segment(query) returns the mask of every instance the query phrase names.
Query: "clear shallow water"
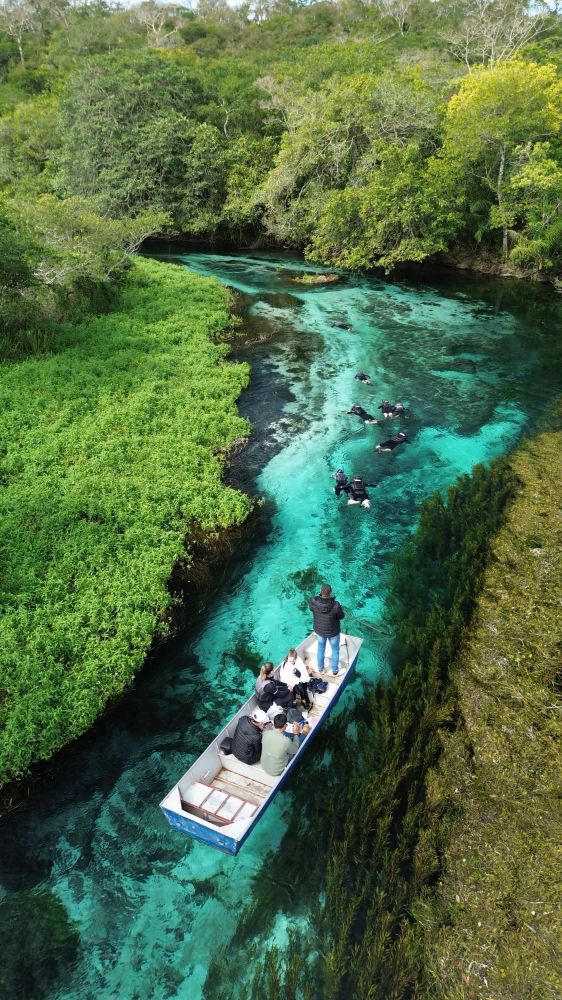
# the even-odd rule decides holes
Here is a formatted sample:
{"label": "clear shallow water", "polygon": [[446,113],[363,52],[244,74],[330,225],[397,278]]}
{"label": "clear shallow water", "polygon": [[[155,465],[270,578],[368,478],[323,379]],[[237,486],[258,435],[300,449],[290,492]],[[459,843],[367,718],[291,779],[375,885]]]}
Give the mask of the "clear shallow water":
{"label": "clear shallow water", "polygon": [[[347,278],[337,285],[306,287],[291,280],[306,268],[300,261],[267,255],[189,255],[169,257],[203,274],[215,274],[241,294],[246,326],[253,336],[270,338],[237,352],[253,364],[252,384],[240,404],[256,428],[250,445],[236,461],[233,478],[267,500],[252,548],[225,575],[223,585],[189,629],[163,650],[119,709],[63,757],[59,771],[34,791],[32,803],[1,822],[0,884],[3,895],[52,891],[78,926],[80,944],[61,958],[54,973],[48,933],[36,931],[36,960],[44,971],[43,987],[33,995],[54,998],[200,998],[211,961],[236,931],[241,908],[251,899],[251,880],[262,858],[279,844],[292,801],[291,786],[277,799],[236,860],[189,841],[170,830],[156,805],[252,688],[255,673],[247,654],[277,660],[311,628],[307,602],[322,578],[330,581],[345,608],[375,628],[380,627],[388,556],[414,526],[420,501],[478,463],[510,449],[534,424],[560,385],[560,300],[548,289],[454,278],[434,284]],[[375,454],[373,446],[400,427],[396,420],[382,428],[366,426],[345,412],[355,401],[374,412],[383,398],[402,399],[413,412],[402,424],[413,441],[390,454]],[[370,513],[335,502],[330,473],[340,465],[378,483]],[[349,620],[348,629],[365,637],[359,675],[373,680],[387,669],[384,641],[373,629]],[[268,940],[283,944],[287,926],[281,914]],[[361,386],[352,376],[361,369],[371,374],[373,386]],[[352,332],[330,327],[335,319],[353,324]],[[346,697],[362,690],[358,679]]]}

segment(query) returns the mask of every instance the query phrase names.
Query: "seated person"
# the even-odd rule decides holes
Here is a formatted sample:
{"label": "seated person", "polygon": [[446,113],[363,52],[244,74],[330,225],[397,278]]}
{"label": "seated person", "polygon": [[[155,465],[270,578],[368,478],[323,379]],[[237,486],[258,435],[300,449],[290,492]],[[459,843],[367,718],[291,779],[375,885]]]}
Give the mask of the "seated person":
{"label": "seated person", "polygon": [[310,731],[311,727],[308,721],[298,709],[290,709],[286,712],[288,723],[284,733],[285,737],[291,739],[293,734],[288,732],[288,727],[297,723],[299,727],[298,739],[299,747],[304,741],[304,740]]}
{"label": "seated person", "polygon": [[285,683],[274,677],[275,666],[271,661],[267,661],[262,667],[258,678],[256,682],[255,689],[259,708],[268,713],[274,704],[286,708],[293,706],[296,697]]}
{"label": "seated person", "polygon": [[287,716],[283,713],[276,715],[273,721],[274,728],[263,733],[261,758],[260,763],[264,770],[269,774],[275,776],[282,774],[289,761],[299,749],[299,724],[295,722],[293,726],[293,734],[286,740],[285,735],[285,728],[287,724]]}
{"label": "seated person", "polygon": [[232,740],[232,752],[237,759],[247,764],[255,764],[259,762],[262,749],[262,732],[265,726],[269,721],[267,714],[257,707],[250,716],[243,716],[238,722]]}
{"label": "seated person", "polygon": [[281,682],[287,685],[294,697],[300,697],[306,707],[310,707],[310,697],[308,691],[308,684],[310,677],[308,670],[303,661],[298,655],[296,649],[291,648],[280,666],[279,677]]}

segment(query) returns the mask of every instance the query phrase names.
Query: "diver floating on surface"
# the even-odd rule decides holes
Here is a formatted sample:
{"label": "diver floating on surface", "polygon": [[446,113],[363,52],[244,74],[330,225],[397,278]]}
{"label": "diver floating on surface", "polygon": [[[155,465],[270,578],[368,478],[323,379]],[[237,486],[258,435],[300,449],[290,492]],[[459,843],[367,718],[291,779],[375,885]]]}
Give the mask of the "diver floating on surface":
{"label": "diver floating on surface", "polygon": [[371,502],[366,487],[376,488],[377,484],[365,482],[361,476],[355,476],[348,482],[340,486],[338,491],[338,486],[336,486],[336,495],[339,496],[343,492],[348,493],[348,505],[360,504],[364,509],[369,510],[371,507]]}
{"label": "diver floating on surface", "polygon": [[353,330],[353,326],[344,321],[333,321],[331,324],[332,328],[342,329],[344,330],[351,331]]}
{"label": "diver floating on surface", "polygon": [[339,468],[334,474],[333,472],[333,477],[336,481],[336,486],[334,487],[334,491],[338,499],[343,489],[347,486],[348,482],[348,477],[342,468]]}
{"label": "diver floating on surface", "polygon": [[359,416],[364,423],[377,424],[380,422],[377,418],[369,413],[361,406],[355,403],[347,412],[349,414],[353,414]]}
{"label": "diver floating on surface", "polygon": [[375,450],[381,452],[390,452],[402,443],[411,443],[405,432],[402,431],[385,441],[375,447]]}
{"label": "diver floating on surface", "polygon": [[389,418],[406,415],[406,408],[402,402],[392,403],[388,400],[384,400],[377,408],[382,411],[384,418]]}
{"label": "diver floating on surface", "polygon": [[353,377],[357,380],[365,384],[372,384],[370,377],[365,373],[363,372],[359,372]]}

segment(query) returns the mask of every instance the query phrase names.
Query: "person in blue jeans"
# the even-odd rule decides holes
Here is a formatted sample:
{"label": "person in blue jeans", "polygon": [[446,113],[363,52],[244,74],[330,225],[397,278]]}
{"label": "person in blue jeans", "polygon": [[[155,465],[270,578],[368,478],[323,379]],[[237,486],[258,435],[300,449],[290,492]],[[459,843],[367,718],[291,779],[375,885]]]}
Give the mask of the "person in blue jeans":
{"label": "person in blue jeans", "polygon": [[345,614],[342,607],[332,594],[331,586],[323,583],[319,595],[312,597],[308,605],[313,614],[314,623],[313,627],[318,639],[317,668],[319,673],[323,673],[326,642],[329,641],[331,649],[331,665],[333,674],[337,675],[339,671],[340,623]]}

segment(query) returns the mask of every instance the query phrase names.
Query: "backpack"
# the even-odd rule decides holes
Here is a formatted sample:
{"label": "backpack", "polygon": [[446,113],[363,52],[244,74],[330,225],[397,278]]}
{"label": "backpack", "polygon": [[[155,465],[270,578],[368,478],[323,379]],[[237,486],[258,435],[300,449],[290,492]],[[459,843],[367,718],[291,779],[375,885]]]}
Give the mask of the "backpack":
{"label": "backpack", "polygon": [[309,691],[313,693],[323,693],[327,690],[328,686],[328,682],[319,678],[312,678],[309,682]]}

